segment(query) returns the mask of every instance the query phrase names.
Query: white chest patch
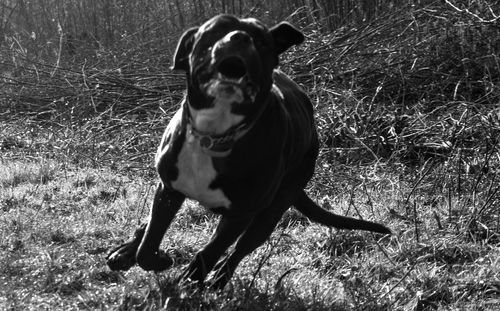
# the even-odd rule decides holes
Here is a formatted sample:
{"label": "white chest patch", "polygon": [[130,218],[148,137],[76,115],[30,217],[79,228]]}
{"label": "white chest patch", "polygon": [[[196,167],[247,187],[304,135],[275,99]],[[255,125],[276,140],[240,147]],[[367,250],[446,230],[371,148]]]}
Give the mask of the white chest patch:
{"label": "white chest patch", "polygon": [[178,178],[170,184],[173,188],[181,192],[190,198],[198,201],[204,206],[208,208],[222,207],[229,208],[231,202],[225,195],[221,189],[212,189],[209,187],[216,176],[216,172],[213,166],[212,158],[208,155],[204,153],[200,146],[198,141],[188,131],[185,141],[177,158],[177,167],[179,171]]}

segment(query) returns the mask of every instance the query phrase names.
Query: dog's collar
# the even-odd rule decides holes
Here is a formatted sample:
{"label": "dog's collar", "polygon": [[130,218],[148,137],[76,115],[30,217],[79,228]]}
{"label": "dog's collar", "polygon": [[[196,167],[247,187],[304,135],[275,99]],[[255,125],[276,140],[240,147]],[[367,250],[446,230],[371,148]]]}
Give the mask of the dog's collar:
{"label": "dog's collar", "polygon": [[236,141],[245,135],[250,130],[254,123],[255,122],[247,123],[245,122],[234,127],[221,134],[211,134],[200,131],[194,128],[191,116],[188,111],[188,107],[184,107],[187,124],[187,133],[197,140],[202,150],[207,154],[214,157],[221,157],[229,155]]}
{"label": "dog's collar", "polygon": [[188,131],[198,142],[203,151],[211,156],[220,157],[228,155],[232,149],[236,141],[247,133],[250,127],[247,123],[242,124],[219,135],[210,134],[198,131],[193,126],[190,119],[188,125]]}

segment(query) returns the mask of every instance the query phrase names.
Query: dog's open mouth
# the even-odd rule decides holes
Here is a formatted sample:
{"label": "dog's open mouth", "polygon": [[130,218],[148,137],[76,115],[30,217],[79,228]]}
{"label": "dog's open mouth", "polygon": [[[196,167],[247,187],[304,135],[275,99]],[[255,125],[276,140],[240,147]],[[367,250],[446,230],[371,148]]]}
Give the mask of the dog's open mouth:
{"label": "dog's open mouth", "polygon": [[217,70],[223,76],[228,79],[233,80],[233,79],[238,80],[245,76],[247,74],[247,70],[245,64],[241,58],[234,56],[230,56],[219,63]]}
{"label": "dog's open mouth", "polygon": [[210,79],[201,85],[201,88],[208,96],[225,100],[229,102],[242,103],[246,101],[253,101],[257,92],[254,83],[252,83],[250,69],[243,58],[235,55],[230,55],[214,63],[211,67],[212,74]]}

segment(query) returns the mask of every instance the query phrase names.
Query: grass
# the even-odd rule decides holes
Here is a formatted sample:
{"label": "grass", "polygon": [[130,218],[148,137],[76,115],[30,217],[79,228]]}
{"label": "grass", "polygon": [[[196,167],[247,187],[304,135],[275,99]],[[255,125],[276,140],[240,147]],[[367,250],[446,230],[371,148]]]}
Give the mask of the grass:
{"label": "grass", "polygon": [[[462,208],[462,214],[449,219],[443,216],[448,209],[448,202],[441,202],[431,209],[419,206],[415,215],[401,215],[389,212],[405,197],[394,195],[391,203],[383,193],[372,194],[368,189],[359,188],[347,194],[340,194],[320,199],[324,206],[329,204],[340,213],[356,206],[365,217],[384,222],[394,230],[394,236],[381,238],[364,232],[341,232],[309,223],[295,213],[288,214],[268,242],[243,262],[228,289],[222,292],[201,290],[178,284],[176,279],[197,250],[209,239],[216,223],[216,218],[203,212],[194,202],[188,202],[165,237],[164,245],[174,257],[176,263],[172,269],[163,273],[149,273],[136,268],[124,273],[112,272],[105,266],[105,256],[109,248],[128,237],[140,220],[146,217],[155,181],[146,174],[125,174],[106,168],[79,168],[71,164],[41,158],[1,161],[0,166],[1,177],[0,259],[1,308],[9,310],[34,309],[136,309],[223,310],[362,310],[494,310],[498,307],[500,291],[500,250],[494,235],[480,239],[467,233],[458,220],[471,214]],[[465,203],[454,197],[452,209]],[[441,217],[438,224],[434,212]]]}
{"label": "grass", "polygon": [[136,267],[122,274],[108,270],[104,260],[108,250],[129,237],[140,222],[146,219],[157,179],[151,162],[162,132],[182,95],[183,77],[166,69],[176,37],[152,38],[149,30],[134,33],[133,50],[126,39],[123,46],[82,47],[81,54],[67,54],[57,49],[38,59],[24,52],[33,49],[30,34],[6,32],[6,44],[1,45],[0,102],[0,310],[9,310],[397,310],[497,310],[500,306],[500,198],[499,191],[500,83],[497,5],[485,0],[474,0],[467,5],[458,1],[435,2],[383,11],[367,22],[324,33],[317,24],[305,25],[306,43],[283,56],[282,68],[305,88],[314,102],[322,146],[315,174],[306,191],[318,202],[335,212],[385,223],[395,233],[388,238],[363,232],[338,231],[313,224],[293,209],[285,215],[269,241],[243,261],[225,291],[199,290],[176,280],[196,252],[209,240],[218,220],[193,202],[187,202],[166,234],[163,245],[176,261],[172,269],[161,273],[148,273]]}

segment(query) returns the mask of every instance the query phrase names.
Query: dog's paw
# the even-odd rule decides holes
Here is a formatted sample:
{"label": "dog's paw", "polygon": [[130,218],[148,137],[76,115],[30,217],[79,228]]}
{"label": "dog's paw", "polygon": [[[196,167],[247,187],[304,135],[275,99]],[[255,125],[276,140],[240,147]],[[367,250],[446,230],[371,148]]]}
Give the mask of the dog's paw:
{"label": "dog's paw", "polygon": [[145,249],[140,249],[137,253],[136,257],[137,263],[143,270],[148,271],[153,271],[157,272],[165,270],[171,267],[174,262],[172,258],[165,252],[161,250],[153,251]]}
{"label": "dog's paw", "polygon": [[111,250],[108,254],[106,258],[108,267],[113,271],[122,270],[127,270],[136,264],[136,253],[141,240],[145,232],[146,224],[144,223],[139,226],[135,231],[133,237],[128,241]]}
{"label": "dog's paw", "polygon": [[108,254],[106,258],[108,267],[113,271],[122,270],[129,270],[132,266],[136,264],[136,259],[135,254],[137,250],[137,246],[129,242],[130,243],[125,243],[115,248]]}
{"label": "dog's paw", "polygon": [[169,268],[173,265],[174,261],[166,252],[162,250],[158,250],[156,254],[155,253],[155,257],[151,258],[151,262],[149,264],[150,268],[144,270],[151,270],[159,272],[159,271],[163,271]]}

